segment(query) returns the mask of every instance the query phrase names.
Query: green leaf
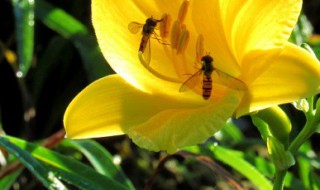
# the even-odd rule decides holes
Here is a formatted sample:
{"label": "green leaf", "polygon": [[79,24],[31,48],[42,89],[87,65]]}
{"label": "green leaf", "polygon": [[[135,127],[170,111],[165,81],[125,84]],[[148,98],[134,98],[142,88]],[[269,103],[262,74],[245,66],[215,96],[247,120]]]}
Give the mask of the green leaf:
{"label": "green leaf", "polygon": [[241,131],[233,122],[232,120],[228,120],[228,121],[225,126],[219,132],[215,134],[215,138],[221,143],[227,143],[228,145],[232,144],[236,144],[242,141],[243,139],[243,135]]}
{"label": "green leaf", "polygon": [[312,171],[312,173],[311,171],[309,175],[310,175],[309,179],[310,177],[310,186],[311,188],[309,189],[314,190],[320,190],[320,180],[319,176]]}
{"label": "green leaf", "polygon": [[20,169],[18,169],[18,170],[12,173],[5,176],[6,177],[1,178],[0,183],[0,189],[3,190],[10,190],[12,186],[16,181],[16,180],[19,176],[23,170],[24,168]]}
{"label": "green leaf", "polygon": [[211,146],[209,147],[213,154],[213,157],[222,162],[230,166],[237,171],[246,177],[254,184],[262,190],[268,190],[272,189],[272,186],[269,180],[264,177],[258,170],[245,160],[243,158],[239,158],[234,152],[222,147],[218,146]]}
{"label": "green leaf", "polygon": [[284,145],[274,137],[273,136],[269,136],[267,140],[267,145],[269,154],[277,170],[286,170],[290,167],[295,164],[295,160],[293,156],[290,151],[285,150]]}
{"label": "green leaf", "polygon": [[298,172],[300,180],[301,180],[307,189],[310,189],[312,185],[311,182],[312,181],[311,177],[312,169],[313,167],[317,168],[317,166],[319,163],[316,153],[312,150],[312,146],[310,142],[311,141],[306,141],[299,149],[299,151],[297,155],[297,160]]}
{"label": "green leaf", "polygon": [[134,188],[131,182],[125,175],[121,169],[121,168],[114,164],[112,155],[102,146],[100,144],[93,140],[69,140],[67,139],[62,142],[59,146],[70,147],[74,148],[82,152],[98,172],[104,175],[114,179],[124,185],[129,189],[134,189]]}
{"label": "green leaf", "polygon": [[113,179],[102,175],[97,172],[91,168],[77,161],[65,156],[37,145],[9,136],[4,136],[18,146],[29,152],[37,159],[51,166],[51,169],[56,172],[56,174],[68,182],[77,187],[81,189],[102,190],[107,187],[114,190],[126,190],[127,188]]}
{"label": "green leaf", "polygon": [[229,166],[247,178],[261,190],[270,190],[272,189],[272,185],[269,180],[265,178],[265,176],[261,173],[251,164],[242,157],[243,153],[241,152],[228,149],[221,146],[216,146],[210,143],[209,143],[205,145],[205,150],[201,150],[200,148],[194,147],[196,146],[184,148],[184,150],[199,154],[206,155],[215,159]]}
{"label": "green leaf", "polygon": [[[268,130],[271,134],[267,136],[271,135],[276,138],[287,148],[287,147],[289,143],[289,137],[292,127],[291,122],[289,118],[286,114],[281,108],[277,106],[274,106],[260,111],[255,114],[254,117],[257,117],[264,121],[267,125],[268,126]],[[265,141],[265,134],[263,134],[264,139]]]}
{"label": "green leaf", "polygon": [[23,76],[26,75],[31,65],[32,61],[34,45],[34,23],[35,25],[34,16],[34,1],[32,0],[12,0],[12,4],[14,9],[15,22],[16,32],[17,44],[18,54],[19,70],[21,71]]}
{"label": "green leaf", "polygon": [[302,190],[306,189],[305,187],[299,178],[295,177],[296,176],[289,172],[288,171],[285,177],[284,185],[287,189],[294,190]]}
{"label": "green leaf", "polygon": [[58,65],[62,63],[62,59],[66,57],[64,53],[67,51],[65,49],[72,46],[70,41],[69,41],[59,36],[51,39],[45,50],[40,57],[37,64],[37,69],[34,70],[32,75],[34,83],[32,85],[33,95],[33,99],[37,101],[38,101],[41,95],[41,93],[46,84],[45,84],[50,76],[54,70]]}
{"label": "green leaf", "polygon": [[252,164],[262,173],[266,176],[270,178],[274,177],[275,169],[274,165],[269,162],[267,162],[264,158],[257,156],[256,155],[253,159],[253,163]]}
{"label": "green leaf", "polygon": [[308,40],[308,37],[313,33],[313,29],[312,25],[304,14],[301,14],[298,20],[298,22],[293,31],[291,35],[289,40],[294,43],[298,45],[300,45]]}
{"label": "green leaf", "polygon": [[265,121],[258,117],[254,115],[251,115],[252,123],[253,121],[254,126],[256,126],[262,138],[266,143],[267,140],[267,138],[270,134],[271,136],[271,133],[268,127],[268,125]]}
{"label": "green leaf", "polygon": [[113,72],[102,55],[98,45],[95,38],[88,30],[83,24],[61,9],[57,8],[46,2],[42,0],[37,0],[35,14],[36,12],[36,18],[41,20],[44,24],[50,28],[66,38],[71,40],[77,48],[84,63],[84,67],[88,75],[90,81],[93,81],[104,76]]}
{"label": "green leaf", "polygon": [[3,137],[0,137],[0,145],[4,148],[10,153],[14,155],[20,161],[43,183],[43,185],[49,189],[66,189],[66,188],[62,183],[54,174],[52,171],[47,169],[42,163],[38,161],[30,155],[27,151],[20,149],[20,148]]}
{"label": "green leaf", "polygon": [[[247,153],[243,156],[247,159],[249,159],[251,164],[264,175],[269,178],[271,179],[273,178],[275,173],[275,169],[274,164],[259,156],[253,155],[248,155]],[[305,189],[305,188],[300,179],[296,178],[292,173],[288,172],[285,178],[285,187],[286,187],[292,190],[300,190]]]}
{"label": "green leaf", "polygon": [[244,159],[238,156],[240,155],[235,151],[219,146],[209,145],[208,147],[209,149],[212,153],[214,158],[230,166],[237,171],[246,177],[254,184],[262,190],[268,190],[272,189],[272,186],[269,180],[264,177],[256,168]]}

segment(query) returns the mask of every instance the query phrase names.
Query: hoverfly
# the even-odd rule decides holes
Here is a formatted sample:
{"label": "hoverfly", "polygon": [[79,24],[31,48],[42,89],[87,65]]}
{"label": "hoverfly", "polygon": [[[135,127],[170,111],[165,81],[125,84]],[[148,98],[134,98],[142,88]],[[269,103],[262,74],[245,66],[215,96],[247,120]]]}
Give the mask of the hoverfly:
{"label": "hoverfly", "polygon": [[150,43],[150,38],[152,34],[156,40],[157,39],[161,44],[162,42],[160,38],[159,40],[159,37],[154,31],[156,27],[159,22],[163,21],[163,19],[157,20],[159,19],[155,19],[152,17],[146,19],[145,24],[137,23],[139,22],[130,22],[128,26],[129,31],[134,34],[137,34],[140,30],[142,27],[142,37],[139,48],[139,52],[142,52],[143,55],[145,60],[149,65],[151,55],[150,57],[151,52]]}
{"label": "hoverfly", "polygon": [[[213,59],[210,55],[206,55],[201,58],[201,68],[183,83],[179,91],[181,92],[185,91],[189,88],[191,89],[195,87],[198,83],[202,81],[202,95],[205,100],[209,99],[211,95],[212,89],[212,81],[219,83],[233,89],[238,90],[243,90],[247,89],[247,85],[240,80],[218,69],[213,66]],[[201,77],[202,75],[202,79],[201,81]]]}

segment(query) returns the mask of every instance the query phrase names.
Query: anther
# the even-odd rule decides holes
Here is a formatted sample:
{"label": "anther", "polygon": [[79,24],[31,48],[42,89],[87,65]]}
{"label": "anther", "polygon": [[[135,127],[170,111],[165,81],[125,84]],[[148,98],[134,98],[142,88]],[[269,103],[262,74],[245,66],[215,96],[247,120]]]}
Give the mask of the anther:
{"label": "anther", "polygon": [[172,49],[176,49],[178,45],[179,41],[179,39],[181,31],[181,24],[179,20],[176,20],[173,25],[171,32],[171,45]]}
{"label": "anther", "polygon": [[169,35],[171,23],[171,18],[169,14],[164,14],[162,17],[162,22],[160,22],[160,34],[161,38],[166,39]]}
{"label": "anther", "polygon": [[180,35],[179,37],[179,41],[177,47],[177,54],[183,54],[185,51],[188,45],[189,40],[190,36],[190,34],[188,30],[183,30]]}
{"label": "anther", "polygon": [[188,29],[187,28],[186,24],[182,24],[181,27],[181,31]]}
{"label": "anther", "polygon": [[199,61],[200,61],[202,57],[204,54],[204,38],[202,34],[198,35],[196,46],[196,60]]}
{"label": "anther", "polygon": [[189,0],[184,0],[180,7],[178,15],[178,19],[182,24],[184,21],[185,17],[186,17],[189,5]]}

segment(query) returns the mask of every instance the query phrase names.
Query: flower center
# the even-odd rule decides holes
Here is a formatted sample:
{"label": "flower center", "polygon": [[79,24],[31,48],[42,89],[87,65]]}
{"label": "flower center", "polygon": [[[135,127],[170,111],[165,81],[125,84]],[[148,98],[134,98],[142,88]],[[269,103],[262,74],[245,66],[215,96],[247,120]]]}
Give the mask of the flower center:
{"label": "flower center", "polygon": [[171,31],[171,48],[175,50],[176,50],[176,54],[183,54],[187,48],[190,36],[190,34],[188,30],[187,31],[187,27],[184,23],[184,21],[187,15],[189,5],[189,1],[188,0],[184,0],[180,7],[177,20],[175,21]]}
{"label": "flower center", "polygon": [[[171,28],[171,16],[165,12],[160,20],[159,25],[160,36],[154,32],[153,36],[154,35],[158,41],[158,42],[162,44],[165,53],[172,61],[169,63],[162,63],[165,64],[172,64],[176,72],[177,76],[176,78],[167,75],[163,73],[161,73],[156,70],[152,68],[152,64],[149,64],[149,60],[144,58],[148,56],[144,56],[145,52],[139,51],[138,56],[141,63],[147,70],[157,77],[162,79],[168,81],[176,83],[182,83],[185,78],[185,74],[190,74],[190,72],[186,73],[186,69],[185,66],[190,62],[186,60],[184,54],[189,43],[190,33],[187,27],[184,23],[184,21],[187,15],[189,4],[189,0],[184,0],[181,5],[176,19]],[[169,41],[169,43],[166,42]]]}
{"label": "flower center", "polygon": [[[155,37],[162,46],[164,51],[164,56],[168,57],[169,61],[162,64],[171,64],[159,68],[163,71],[158,73],[158,69],[154,69],[150,63],[149,65],[149,60],[144,59],[144,52],[139,50],[139,59],[143,66],[157,77],[167,81],[181,84],[179,91],[181,92],[190,89],[200,95],[205,99],[218,99],[229,88],[236,90],[246,90],[247,88],[245,84],[240,80],[220,70],[214,66],[214,59],[208,52],[205,56],[204,43],[204,37],[201,33],[196,40],[194,35],[191,41],[194,42],[195,48],[193,49],[188,48],[188,46],[190,39],[190,33],[187,26],[184,22],[187,18],[189,4],[189,0],[184,0],[181,5],[176,19],[171,26],[171,16],[168,14],[164,14],[154,27],[156,30],[156,25],[159,24],[160,36],[153,31]],[[168,73],[164,74],[166,70],[162,68],[174,69],[176,77],[169,76]]]}

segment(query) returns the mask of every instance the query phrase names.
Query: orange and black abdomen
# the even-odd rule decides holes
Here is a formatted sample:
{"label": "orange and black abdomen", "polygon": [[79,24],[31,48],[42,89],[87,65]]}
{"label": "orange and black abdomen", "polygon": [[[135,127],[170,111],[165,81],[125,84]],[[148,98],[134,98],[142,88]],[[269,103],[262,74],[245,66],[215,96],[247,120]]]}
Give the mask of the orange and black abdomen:
{"label": "orange and black abdomen", "polygon": [[139,52],[145,53],[144,52],[147,47],[146,47],[148,43],[150,36],[149,34],[145,34],[147,35],[143,35],[141,40],[139,48]]}
{"label": "orange and black abdomen", "polygon": [[205,100],[209,99],[211,95],[212,87],[212,80],[210,76],[208,76],[204,75],[203,78],[203,82],[202,91],[203,89],[202,95]]}

